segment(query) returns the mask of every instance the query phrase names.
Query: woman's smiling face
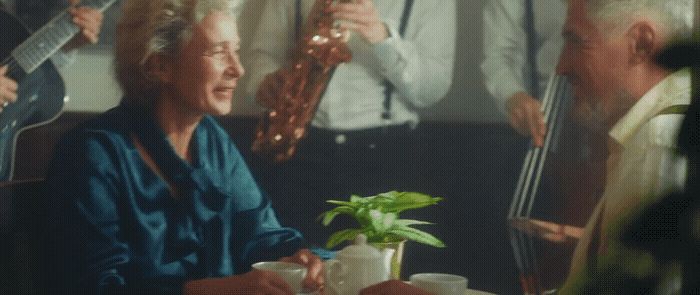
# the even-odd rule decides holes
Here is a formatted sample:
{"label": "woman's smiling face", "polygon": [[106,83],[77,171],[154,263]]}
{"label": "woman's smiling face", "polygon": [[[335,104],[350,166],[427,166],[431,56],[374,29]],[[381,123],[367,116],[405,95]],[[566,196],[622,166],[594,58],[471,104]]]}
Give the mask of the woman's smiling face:
{"label": "woman's smiling face", "polygon": [[239,78],[245,73],[238,54],[240,42],[236,24],[232,17],[222,12],[212,12],[194,27],[191,39],[185,44],[175,62],[173,75],[174,99],[178,99],[188,109],[199,114],[225,115],[231,111],[233,94]]}

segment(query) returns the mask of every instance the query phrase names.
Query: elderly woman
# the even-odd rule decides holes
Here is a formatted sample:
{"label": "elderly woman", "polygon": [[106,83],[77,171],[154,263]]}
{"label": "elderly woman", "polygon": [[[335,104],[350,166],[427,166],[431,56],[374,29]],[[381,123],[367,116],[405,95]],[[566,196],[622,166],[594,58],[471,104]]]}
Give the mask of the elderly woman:
{"label": "elderly woman", "polygon": [[223,115],[231,112],[233,91],[244,71],[238,57],[239,41],[236,24],[230,13],[230,2],[223,0],[126,0],[116,34],[116,73],[125,96],[120,105],[67,134],[57,147],[48,178],[54,209],[56,253],[62,291],[71,294],[102,294],[114,292],[128,294],[259,294],[292,294],[291,288],[277,275],[259,271],[249,271],[251,262],[282,259],[306,265],[309,270],[305,285],[309,289],[319,285],[320,260],[302,247],[303,239],[297,231],[280,226],[268,200],[263,197],[238,151],[227,134],[210,115]]}

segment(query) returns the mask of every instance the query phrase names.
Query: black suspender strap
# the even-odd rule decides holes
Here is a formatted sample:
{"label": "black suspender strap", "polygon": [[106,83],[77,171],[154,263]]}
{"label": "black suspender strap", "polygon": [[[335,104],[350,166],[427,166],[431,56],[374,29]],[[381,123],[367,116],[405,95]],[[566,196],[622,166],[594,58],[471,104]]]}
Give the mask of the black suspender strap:
{"label": "black suspender strap", "polygon": [[400,21],[399,34],[403,37],[405,33],[409,18],[411,13],[414,0],[407,0],[405,4],[401,19]]}
{"label": "black suspender strap", "polygon": [[301,0],[296,0],[295,3],[295,41],[299,41],[301,38],[303,23],[302,25],[303,19],[301,5]]}
{"label": "black suspender strap", "polygon": [[536,47],[537,34],[535,28],[535,17],[534,13],[533,0],[525,0],[525,19],[524,24],[526,33],[527,49],[527,62],[530,70],[525,72],[530,75],[530,81],[531,95],[538,99],[540,98],[539,77],[536,57],[537,55],[537,45]]}
{"label": "black suspender strap", "polygon": [[678,115],[683,115],[688,111],[689,107],[689,105],[681,104],[677,105],[673,105],[666,108],[656,114],[656,116],[665,115],[677,114]]}
{"label": "black suspender strap", "polygon": [[[384,80],[385,88],[385,99],[383,104],[384,106],[384,111],[382,114],[382,119],[389,120],[391,119],[391,97],[393,93],[395,86],[388,80]],[[400,37],[404,37],[406,28],[408,23],[414,2],[414,0],[406,0],[403,12],[401,18],[400,22],[399,31]]]}

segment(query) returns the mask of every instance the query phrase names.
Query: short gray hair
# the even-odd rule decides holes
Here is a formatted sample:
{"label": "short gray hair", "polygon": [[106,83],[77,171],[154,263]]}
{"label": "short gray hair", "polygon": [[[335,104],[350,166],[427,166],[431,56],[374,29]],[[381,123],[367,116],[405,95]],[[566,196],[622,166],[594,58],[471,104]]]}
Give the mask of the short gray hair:
{"label": "short gray hair", "polygon": [[126,101],[138,104],[149,103],[141,100],[152,98],[159,91],[160,83],[149,76],[146,63],[151,56],[159,54],[173,56],[178,54],[182,45],[190,40],[194,26],[213,11],[219,11],[231,15],[235,0],[126,0],[122,7],[122,13],[117,25],[115,41],[115,65],[116,77],[123,91]]}
{"label": "short gray hair", "polygon": [[694,0],[585,0],[587,4],[587,15],[593,19],[601,20],[613,24],[615,28],[620,28],[630,25],[635,17],[643,17],[650,18],[660,24],[668,37],[688,37],[692,34],[693,24]]}

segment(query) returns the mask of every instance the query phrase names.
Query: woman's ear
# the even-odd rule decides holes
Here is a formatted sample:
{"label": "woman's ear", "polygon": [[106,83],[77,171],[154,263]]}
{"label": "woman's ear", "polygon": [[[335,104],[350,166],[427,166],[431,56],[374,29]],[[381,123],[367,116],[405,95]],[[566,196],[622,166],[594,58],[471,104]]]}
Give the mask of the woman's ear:
{"label": "woman's ear", "polygon": [[157,81],[163,84],[166,84],[172,82],[173,74],[173,68],[172,59],[164,55],[160,54],[155,54],[149,57],[145,65],[147,76],[149,79]]}
{"label": "woman's ear", "polygon": [[657,27],[649,22],[647,21],[641,21],[636,23],[629,29],[628,34],[630,38],[630,48],[629,46],[631,62],[635,64],[653,61],[660,48],[661,42]]}

